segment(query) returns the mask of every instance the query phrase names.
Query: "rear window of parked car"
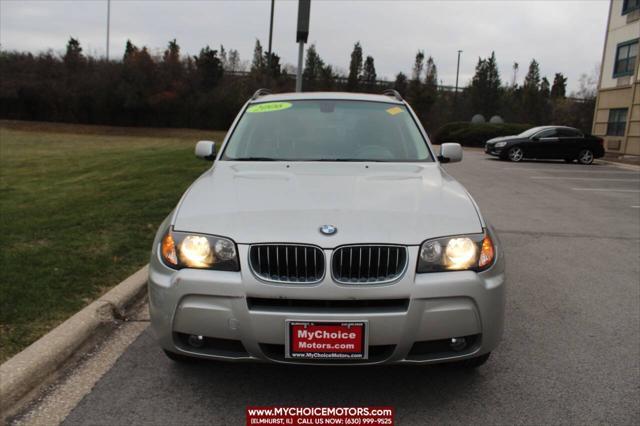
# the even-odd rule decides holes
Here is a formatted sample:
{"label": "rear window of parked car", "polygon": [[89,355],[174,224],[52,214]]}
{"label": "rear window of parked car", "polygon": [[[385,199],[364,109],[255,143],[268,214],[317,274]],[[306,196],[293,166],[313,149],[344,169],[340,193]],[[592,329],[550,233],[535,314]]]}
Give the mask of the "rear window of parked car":
{"label": "rear window of parked car", "polygon": [[582,135],[579,131],[575,129],[565,128],[560,128],[562,129],[558,129],[558,136],[563,137],[581,137]]}

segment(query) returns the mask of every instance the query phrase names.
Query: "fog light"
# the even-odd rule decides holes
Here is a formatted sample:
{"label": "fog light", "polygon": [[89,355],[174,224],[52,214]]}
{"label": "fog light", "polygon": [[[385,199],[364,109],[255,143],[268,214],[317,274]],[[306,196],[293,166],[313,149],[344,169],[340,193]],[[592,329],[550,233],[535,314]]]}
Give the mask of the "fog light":
{"label": "fog light", "polygon": [[204,344],[204,340],[203,336],[199,335],[190,335],[188,338],[188,342],[190,346],[197,348],[201,348]]}
{"label": "fog light", "polygon": [[466,348],[467,344],[466,339],[462,337],[457,337],[459,338],[451,338],[449,344],[451,349],[455,351],[460,351]]}

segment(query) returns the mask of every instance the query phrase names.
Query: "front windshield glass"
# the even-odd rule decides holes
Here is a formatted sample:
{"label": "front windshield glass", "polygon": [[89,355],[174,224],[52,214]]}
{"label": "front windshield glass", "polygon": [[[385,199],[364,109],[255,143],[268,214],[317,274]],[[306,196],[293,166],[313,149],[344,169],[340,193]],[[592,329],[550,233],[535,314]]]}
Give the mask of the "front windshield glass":
{"label": "front windshield glass", "polygon": [[518,135],[520,137],[527,138],[532,136],[538,132],[546,128],[544,127],[535,127],[525,131]]}
{"label": "front windshield glass", "polygon": [[426,143],[405,105],[377,102],[329,100],[305,100],[303,101],[271,102],[250,105],[241,118],[227,145],[222,159],[232,161],[367,161],[402,162],[433,161]]}

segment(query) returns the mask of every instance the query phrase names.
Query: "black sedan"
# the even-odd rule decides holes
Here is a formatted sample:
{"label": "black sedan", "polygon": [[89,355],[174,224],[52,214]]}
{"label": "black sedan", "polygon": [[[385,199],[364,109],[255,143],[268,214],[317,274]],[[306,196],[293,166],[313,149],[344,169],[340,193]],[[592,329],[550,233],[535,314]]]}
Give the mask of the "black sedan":
{"label": "black sedan", "polygon": [[487,141],[485,145],[485,153],[496,156],[502,159],[518,162],[526,158],[535,159],[563,159],[567,162],[577,161],[582,164],[591,164],[594,159],[604,156],[603,139],[590,135],[586,135],[574,128],[561,126],[543,126],[532,128],[518,135],[495,138]]}

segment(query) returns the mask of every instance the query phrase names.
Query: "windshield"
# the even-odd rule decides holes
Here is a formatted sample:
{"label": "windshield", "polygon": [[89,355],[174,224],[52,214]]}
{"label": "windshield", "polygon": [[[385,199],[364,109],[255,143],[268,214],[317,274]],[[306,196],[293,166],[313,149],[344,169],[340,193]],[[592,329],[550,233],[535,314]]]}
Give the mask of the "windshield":
{"label": "windshield", "polygon": [[233,161],[371,161],[397,162],[433,161],[426,142],[405,105],[378,102],[327,100],[305,100],[303,101],[271,102],[250,105],[240,120],[227,145],[222,159]]}
{"label": "windshield", "polygon": [[547,128],[548,127],[541,126],[539,127],[534,127],[525,131],[518,135],[520,137],[527,138],[532,136],[538,132],[542,130]]}

